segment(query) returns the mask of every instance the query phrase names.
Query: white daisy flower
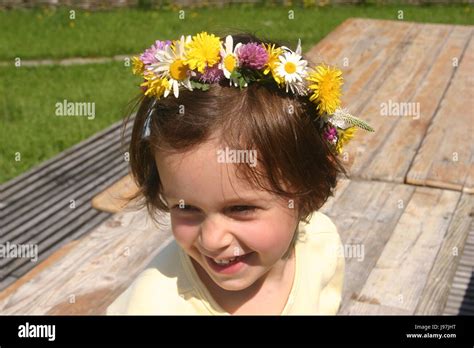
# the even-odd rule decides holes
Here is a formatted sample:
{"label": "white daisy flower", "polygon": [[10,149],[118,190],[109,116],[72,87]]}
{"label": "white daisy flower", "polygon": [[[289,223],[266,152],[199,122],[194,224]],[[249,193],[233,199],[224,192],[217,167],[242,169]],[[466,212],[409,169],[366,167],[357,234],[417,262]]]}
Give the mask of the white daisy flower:
{"label": "white daisy flower", "polygon": [[282,46],[283,49],[287,51],[278,57],[280,61],[277,65],[276,72],[280,77],[284,79],[286,87],[286,93],[289,87],[293,93],[297,93],[301,95],[306,95],[306,86],[304,79],[307,75],[307,66],[308,62],[302,58],[301,53],[301,40],[299,39],[297,48],[296,52],[291,51],[288,47]]}
{"label": "white daisy flower", "polygon": [[[225,49],[221,47],[220,54],[222,59],[218,66],[223,72],[225,77],[230,80],[230,85],[234,84],[236,88],[238,85],[238,80],[231,77],[232,72],[239,66],[239,62],[237,52],[242,43],[238,43],[234,48],[233,45],[233,38],[231,35],[227,35],[225,41],[225,45],[224,43]],[[244,87],[248,86],[246,82]]]}
{"label": "white daisy flower", "polygon": [[164,93],[164,97],[167,97],[172,89],[175,97],[178,98],[179,94],[179,86],[183,86],[192,91],[192,87],[190,77],[194,75],[187,65],[184,64],[185,58],[185,44],[192,40],[190,34],[185,38],[183,34],[180,39],[181,40],[174,41],[172,45],[168,45],[164,49],[156,51],[155,56],[158,61],[159,62],[151,64],[148,69],[152,71],[161,78],[165,77],[169,79],[170,87]]}

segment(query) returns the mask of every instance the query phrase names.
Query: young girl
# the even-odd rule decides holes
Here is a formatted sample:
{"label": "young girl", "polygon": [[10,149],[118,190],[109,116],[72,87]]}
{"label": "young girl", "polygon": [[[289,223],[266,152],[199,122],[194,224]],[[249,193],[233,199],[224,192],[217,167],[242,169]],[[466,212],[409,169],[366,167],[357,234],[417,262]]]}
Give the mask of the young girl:
{"label": "young girl", "polygon": [[134,121],[130,150],[131,170],[150,214],[158,221],[161,213],[169,213],[174,239],[159,254],[148,268],[106,310],[110,314],[336,314],[340,305],[344,273],[344,259],[341,253],[341,242],[334,223],[318,210],[333,193],[338,175],[346,172],[337,156],[357,126],[371,130],[367,124],[340,108],[341,71],[322,64],[311,70],[301,54],[300,41],[296,50],[261,40],[250,34],[228,35],[221,38],[204,32],[192,37],[182,37],[175,41],[158,41],[138,58],[134,58],[134,73],[142,75],[144,96]]}

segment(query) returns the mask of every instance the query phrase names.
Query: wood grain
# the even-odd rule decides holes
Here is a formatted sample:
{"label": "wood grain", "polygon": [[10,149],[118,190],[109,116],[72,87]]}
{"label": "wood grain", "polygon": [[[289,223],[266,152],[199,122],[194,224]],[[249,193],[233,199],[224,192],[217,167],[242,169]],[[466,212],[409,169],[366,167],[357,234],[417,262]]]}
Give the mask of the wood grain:
{"label": "wood grain", "polygon": [[375,303],[371,303],[370,300],[368,302],[349,300],[346,306],[346,311],[339,314],[344,315],[410,315],[411,313],[403,309],[395,307],[391,307],[382,305]]}
{"label": "wood grain", "polygon": [[426,284],[429,274],[442,243],[460,197],[460,193],[454,191],[417,187],[398,222],[395,229],[391,234],[375,266],[371,271],[358,297],[370,298],[385,306],[401,308],[414,313]]}
{"label": "wood grain", "polygon": [[[390,181],[403,182],[404,177],[397,178],[390,173],[388,177],[380,176],[373,169],[369,170],[370,165],[378,156],[390,159],[395,159],[401,156],[403,160],[411,162],[412,158],[400,151],[400,144],[392,143],[385,145],[390,138],[391,134],[400,122],[407,122],[411,116],[403,116],[383,115],[381,107],[392,105],[396,103],[408,103],[430,67],[433,58],[442,48],[452,28],[443,26],[420,24],[417,28],[410,31],[396,51],[386,62],[379,76],[382,82],[372,93],[369,99],[361,99],[364,104],[356,103],[354,113],[369,122],[377,132],[373,133],[360,131],[354,141],[349,145],[348,150],[353,146],[357,149],[362,143],[364,151],[354,163],[351,169],[354,176],[366,179],[376,178]],[[439,38],[437,40],[429,39],[431,36]]]}
{"label": "wood grain", "polygon": [[[405,178],[429,127],[437,127],[437,125],[430,126],[438,111],[438,107],[450,82],[455,70],[452,65],[452,58],[461,56],[472,32],[471,28],[461,27],[455,27],[443,43],[440,39],[440,46],[432,46],[427,52],[433,56],[427,59],[419,57],[422,63],[403,92],[391,99],[414,104],[419,106],[420,115],[413,117],[398,117],[396,125],[386,137],[377,150],[369,164],[364,168],[362,177],[399,182],[404,182]],[[463,136],[455,127],[450,126],[443,129],[443,135],[439,133],[436,144],[431,144],[437,149],[447,142],[451,143]],[[451,121],[461,126],[468,119],[452,115]],[[458,176],[457,170],[453,167],[450,176]],[[470,146],[464,146],[468,153]],[[424,158],[430,162],[429,157]],[[439,185],[435,187],[444,187]]]}
{"label": "wood grain", "polygon": [[114,216],[82,239],[69,251],[67,255],[0,300],[0,313],[5,314],[104,314],[106,308],[133,280],[146,266],[159,251],[162,244],[170,236],[169,219],[163,219],[163,226],[159,228],[153,224],[145,211],[125,211]]}
{"label": "wood grain", "polygon": [[100,210],[111,213],[116,213],[122,210],[128,203],[128,199],[138,192],[138,188],[133,180],[130,175],[127,175],[94,197],[92,199],[92,205],[95,209]]}
{"label": "wood grain", "polygon": [[[474,100],[473,96],[474,86],[472,75],[474,68],[474,43],[471,39],[464,51],[459,53],[456,57],[460,57],[458,66],[455,70],[454,76],[423,142],[407,175],[407,182],[412,184],[439,187],[457,190],[462,190],[465,184],[472,185],[474,146],[473,138],[474,132],[473,120]],[[466,186],[466,192],[472,192],[473,186]],[[470,31],[472,39],[472,28]]]}
{"label": "wood grain", "polygon": [[469,231],[469,227],[472,222],[472,216],[474,199],[471,195],[463,194],[457,206],[441,247],[437,255],[416,309],[414,314],[427,315],[437,315],[442,313],[447,301],[448,295],[456,269],[459,269],[459,263]]}
{"label": "wood grain", "polygon": [[[340,313],[346,313],[351,299],[358,297],[371,271],[382,253],[406,206],[415,189],[411,186],[392,183],[361,181],[352,181],[331,205],[323,207],[321,211],[327,214],[337,226],[344,247],[354,251],[351,255],[345,253],[346,260],[344,285]],[[357,253],[362,251],[362,257]]]}

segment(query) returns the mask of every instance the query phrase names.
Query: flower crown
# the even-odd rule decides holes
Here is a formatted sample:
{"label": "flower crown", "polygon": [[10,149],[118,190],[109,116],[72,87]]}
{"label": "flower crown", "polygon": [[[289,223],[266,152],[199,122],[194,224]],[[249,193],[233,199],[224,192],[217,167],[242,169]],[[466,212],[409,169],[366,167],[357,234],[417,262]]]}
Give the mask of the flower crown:
{"label": "flower crown", "polygon": [[[375,131],[367,123],[353,116],[345,109],[340,108],[341,87],[343,83],[342,72],[338,69],[322,63],[312,68],[307,68],[308,62],[301,57],[301,40],[298,41],[297,50],[293,51],[285,46],[277,47],[273,44],[260,44],[252,42],[246,44],[238,43],[234,46],[233,37],[229,34],[225,39],[225,43],[221,42],[220,38],[206,32],[202,32],[192,37],[189,35],[173,41],[157,41],[140,55],[132,58],[133,73],[142,76],[144,81],[140,86],[145,95],[159,99],[167,96],[172,92],[177,99],[180,88],[208,90],[212,84],[228,80],[230,86],[245,88],[249,83],[269,81],[291,93],[309,97],[310,101],[314,103],[317,117],[319,118],[324,137],[333,152],[340,154],[345,144],[352,138],[357,127],[371,132]],[[150,132],[151,110],[146,118],[143,136],[147,137]]]}

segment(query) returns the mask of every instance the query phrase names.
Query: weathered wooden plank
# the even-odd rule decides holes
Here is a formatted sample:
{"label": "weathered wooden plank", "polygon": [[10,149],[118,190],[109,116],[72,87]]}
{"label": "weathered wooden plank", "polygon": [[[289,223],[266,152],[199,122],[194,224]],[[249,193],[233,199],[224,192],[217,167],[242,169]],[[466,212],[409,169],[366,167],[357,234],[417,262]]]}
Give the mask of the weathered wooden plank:
{"label": "weathered wooden plank", "polygon": [[326,213],[330,212],[333,207],[334,203],[339,200],[339,199],[345,190],[346,190],[350,183],[350,180],[346,179],[340,179],[337,183],[336,187],[334,190],[334,196],[330,197],[326,202],[321,208],[320,210],[321,212]]}
{"label": "weathered wooden plank", "polygon": [[122,210],[128,203],[128,199],[132,197],[137,191],[138,193],[138,188],[135,183],[130,174],[129,174],[113,184],[113,185],[109,187],[92,198],[92,205],[95,209],[111,213],[116,213]]}
{"label": "weathered wooden plank", "polygon": [[455,307],[451,304],[455,303],[459,303],[459,307],[457,308],[460,308],[462,303],[465,302],[468,304],[474,304],[474,300],[473,302],[472,298],[468,299],[465,296],[457,294],[451,293],[450,293],[446,304],[450,303],[449,304],[450,307]]}
{"label": "weathered wooden plank", "polygon": [[[473,96],[474,84],[472,77],[472,71],[474,71],[474,43],[471,38],[464,52],[460,57],[459,66],[456,70],[450,85],[435,117],[407,175],[407,183],[432,186],[457,190],[462,190],[467,180],[467,176],[472,172],[474,148],[473,136],[474,132],[472,114],[474,107],[474,100]],[[473,187],[466,187],[467,192]],[[473,183],[470,178],[469,184]]]}
{"label": "weathered wooden plank", "polygon": [[[47,258],[59,248],[79,238],[88,233],[111,216],[107,213],[90,210],[79,219],[73,222],[68,229],[64,228],[58,232],[51,234],[49,238],[39,243],[38,248],[44,250],[40,253],[39,260],[41,262]],[[20,277],[30,270],[34,268],[35,266],[29,263],[24,263],[23,265],[13,271],[12,275]]]}
{"label": "weathered wooden plank", "polygon": [[463,312],[467,312],[470,314],[474,313],[474,304],[465,302],[463,301],[458,301],[450,298],[448,301],[447,306],[451,309],[457,311],[458,315],[467,314]]}
{"label": "weathered wooden plank", "polygon": [[37,215],[44,210],[45,205],[49,207],[58,202],[71,199],[77,195],[76,192],[85,185],[98,179],[103,180],[114,175],[118,171],[126,170],[127,166],[120,153],[114,154],[110,153],[108,157],[102,159],[97,159],[97,162],[91,162],[90,166],[95,168],[93,173],[76,172],[77,176],[75,181],[60,183],[50,180],[49,183],[38,189],[31,197],[23,198],[17,202],[17,208],[8,214],[8,218],[4,218],[3,233],[3,238],[9,232],[14,231],[26,221],[34,220]]}
{"label": "weathered wooden plank", "polygon": [[[350,64],[345,69],[345,83],[343,87],[344,92],[343,97],[343,105],[348,106],[350,111],[368,120],[370,115],[363,109],[369,104],[371,99],[382,87],[390,77],[393,71],[399,65],[406,47],[408,43],[411,43],[418,34],[419,28],[418,24],[392,21],[376,21],[378,24],[377,28],[383,35],[378,36],[376,32],[371,39],[372,43],[365,46],[361,45],[362,49],[348,56]],[[363,135],[364,132],[358,132],[359,141],[353,140],[345,150],[344,157],[347,158],[347,163],[349,167],[353,167],[353,163],[363,160],[357,158],[365,152],[368,145],[367,138],[362,139],[363,136],[374,137],[373,133]],[[371,114],[379,114],[379,109],[375,108]],[[347,57],[335,57],[332,59],[343,59]]]}
{"label": "weathered wooden plank", "polygon": [[466,291],[454,288],[451,288],[449,292],[449,296],[455,296],[463,298],[467,298],[471,300],[474,300],[474,292],[466,292]]}
{"label": "weathered wooden plank", "polygon": [[20,243],[37,235],[44,226],[48,226],[53,224],[64,216],[70,213],[75,214],[73,209],[69,208],[71,199],[76,201],[75,206],[81,206],[87,203],[95,194],[108,185],[127,172],[126,166],[121,166],[122,160],[119,158],[110,162],[107,166],[96,173],[98,176],[95,178],[85,178],[79,185],[71,186],[56,195],[53,200],[38,204],[30,208],[34,212],[23,216],[18,220],[5,225],[5,232],[0,240],[4,241],[8,240]]}
{"label": "weathered wooden plank", "polygon": [[439,250],[445,234],[451,220],[460,197],[460,193],[454,191],[417,187],[398,223],[375,266],[367,280],[359,296],[376,300],[382,305],[401,308],[414,313],[425,285],[434,260]]}
{"label": "weathered wooden plank", "polygon": [[[76,145],[36,168],[6,184],[1,186],[2,221],[0,241],[3,245],[7,241],[13,244],[32,244],[38,247],[40,262],[58,247],[69,241],[86,233],[110,215],[105,213],[94,211],[90,205],[90,200],[94,194],[109,185],[119,177],[127,173],[127,164],[120,149],[126,149],[127,143],[121,144],[122,120],[102,132]],[[9,275],[18,277],[38,265],[25,258],[0,259],[1,279]],[[78,209],[68,209],[70,200],[74,198]],[[131,127],[124,134],[126,140],[130,138]],[[2,281],[3,286],[8,285]]]}
{"label": "weathered wooden plank", "polygon": [[351,299],[358,297],[372,269],[375,265],[403,212],[406,205],[414,191],[414,187],[407,185],[379,182],[351,181],[349,185],[327,210],[324,206],[322,211],[330,216],[337,227],[343,244],[346,261],[344,287],[342,296],[341,313],[346,311]]}
{"label": "weathered wooden plank", "polygon": [[[464,266],[460,264],[459,263],[457,269],[462,271],[465,272],[472,272],[472,268],[474,267],[468,266]],[[471,231],[472,229],[474,227],[471,227]]]}
{"label": "weathered wooden plank", "polygon": [[[430,68],[430,63],[435,55],[440,51],[452,28],[448,26],[443,26],[423,24],[419,26],[419,30],[410,31],[404,42],[405,48],[399,47],[387,61],[384,67],[377,76],[383,83],[379,84],[377,89],[365,98],[366,94],[362,93],[359,97],[359,101],[353,102],[354,113],[367,120],[375,129],[377,133],[358,132],[358,136],[349,145],[347,149],[351,155],[356,149],[357,157],[351,168],[353,176],[368,179],[375,178],[379,179],[379,174],[373,169],[384,169],[380,167],[368,169],[371,163],[378,155],[389,159],[401,157],[405,160],[412,161],[406,155],[400,151],[400,144],[394,143],[386,144],[390,135],[400,122],[406,122],[408,117],[383,116],[384,112],[391,115],[393,103],[406,102],[412,97]],[[395,181],[394,175],[388,172],[388,178],[381,177],[381,179]],[[397,181],[403,183],[403,177]],[[379,149],[384,148],[384,153]]]}
{"label": "weathered wooden plank", "polygon": [[19,214],[23,214],[24,204],[25,199],[39,201],[48,199],[47,195],[53,193],[54,189],[59,185],[72,185],[86,176],[92,174],[106,162],[109,157],[122,156],[120,140],[111,138],[110,142],[106,141],[93,146],[80,157],[68,160],[63,163],[59,162],[59,167],[53,172],[37,178],[37,180],[29,185],[25,181],[24,188],[11,195],[5,192],[4,201],[5,205],[4,212],[6,215],[5,223],[16,219]]}
{"label": "weathered wooden plank", "polygon": [[[425,60],[411,80],[411,86],[407,86],[402,93],[393,97],[393,99],[413,106],[413,110],[419,109],[419,114],[412,117],[400,116],[396,126],[386,137],[367,167],[363,169],[363,176],[375,179],[399,182],[404,182],[406,175],[429,126],[437,110],[439,104],[450,82],[455,69],[452,65],[452,58],[461,56],[472,33],[472,29],[468,27],[456,26],[448,37],[446,42],[440,41],[439,46],[432,46],[432,56]],[[438,146],[448,138],[451,140],[458,137],[450,126],[443,130],[445,136],[438,139]],[[452,117],[450,122],[458,122],[463,118]],[[438,38],[430,36],[426,40],[432,40]]]}
{"label": "weathered wooden plank", "polygon": [[[389,33],[385,33],[379,37],[373,38],[373,43],[381,43],[377,46],[372,48],[378,53],[374,53],[371,47],[360,55],[360,59],[351,58],[354,62],[351,67],[346,73],[346,83],[344,87],[343,104],[348,107],[349,111],[366,119],[375,127],[377,133],[367,133],[359,131],[356,138],[344,150],[343,158],[347,160],[348,167],[350,168],[352,178],[360,177],[360,173],[353,169],[356,162],[366,161],[367,155],[363,156],[369,146],[375,146],[369,144],[367,140],[371,137],[379,137],[381,133],[378,130],[381,126],[375,124],[369,117],[369,112],[364,110],[371,101],[372,97],[381,90],[384,84],[390,77],[393,71],[398,65],[399,59],[395,59],[401,55],[407,43],[412,41],[417,34],[417,26],[413,23],[399,23],[391,21],[381,21],[381,27],[389,30]],[[374,113],[380,111],[375,109],[374,111],[369,111]],[[362,168],[369,164],[363,164]]]}
{"label": "weathered wooden plank", "polygon": [[[12,243],[22,243],[31,240],[42,241],[51,233],[56,233],[60,229],[71,230],[64,224],[81,218],[82,214],[88,210],[93,210],[90,204],[90,200],[95,193],[95,190],[99,190],[114,182],[116,177],[119,177],[126,173],[126,168],[117,170],[118,175],[94,181],[84,186],[75,192],[73,196],[67,197],[61,202],[50,207],[45,207],[30,221],[25,222],[15,230],[11,232],[8,236],[1,239],[2,242],[9,241]],[[75,208],[70,208],[70,204],[69,199],[72,197],[75,199]],[[56,226],[63,226],[62,228]]]}
{"label": "weathered wooden plank", "polygon": [[[362,25],[368,22],[372,23],[371,30],[362,38],[354,40],[357,44],[353,46],[351,50],[346,50],[338,56],[331,56],[328,62],[341,62],[340,67],[344,73],[343,98],[342,103],[352,112],[356,114],[368,103],[372,97],[381,87],[396,66],[393,62],[393,56],[399,55],[406,43],[411,41],[417,32],[416,24],[396,21],[374,20],[359,19]],[[343,156],[348,168],[352,167],[358,156],[365,151],[365,142],[360,141],[353,151],[346,148]]]}
{"label": "weathered wooden plank", "polygon": [[4,299],[24,284],[29,281],[35,277],[41,272],[49,267],[56,262],[61,258],[66,255],[69,251],[78,241],[74,240],[58,248],[49,256],[42,262],[41,262],[30,271],[19,278],[14,278],[17,280],[7,287],[0,285],[0,300]]}
{"label": "weathered wooden plank", "polygon": [[[102,164],[100,161],[96,163],[91,164],[95,169],[93,173],[83,174],[85,173],[77,173],[77,181],[66,183],[56,183],[52,181],[49,182],[48,186],[50,186],[49,190],[44,192],[42,196],[37,197],[32,201],[26,199],[22,199],[23,205],[18,207],[18,210],[11,213],[12,217],[10,217],[5,222],[5,230],[12,230],[18,225],[18,221],[23,219],[28,220],[36,207],[44,205],[51,205],[67,197],[76,195],[70,193],[87,184],[97,180],[102,180],[102,181],[115,175],[120,171],[126,170],[128,166],[124,160],[122,154],[116,153],[102,159]],[[26,202],[30,202],[30,204],[26,204]]]}
{"label": "weathered wooden plank", "polygon": [[335,57],[343,57],[348,56],[350,51],[362,40],[370,35],[369,33],[373,30],[376,24],[376,21],[370,20],[363,20],[356,18],[348,18],[341,24],[332,31],[305,54],[306,57],[311,64],[316,64],[320,62],[331,62],[331,64],[335,64],[342,63]]}
{"label": "weathered wooden plank", "polygon": [[408,311],[397,307],[392,307],[381,305],[376,303],[372,303],[368,300],[364,303],[364,299],[358,301],[351,299],[345,307],[339,311],[338,315],[408,315],[412,314]]}
{"label": "weathered wooden plank", "polygon": [[[37,247],[38,251],[38,260],[42,261],[49,250],[51,246],[58,245],[62,239],[72,240],[73,234],[77,234],[79,228],[84,224],[88,225],[89,230],[110,216],[107,213],[95,211],[84,205],[75,211],[71,212],[62,219],[60,223],[47,226],[39,235],[29,238],[22,242],[9,242],[12,244],[18,244],[33,245]],[[12,274],[17,276],[21,276],[20,270],[30,269],[36,266],[38,261],[32,262],[26,258],[1,259],[1,270],[7,274]],[[82,230],[84,234],[84,229],[80,229]]]}
{"label": "weathered wooden plank", "polygon": [[[0,290],[8,287],[15,283],[15,282],[19,279],[15,277],[8,275],[10,276],[5,277],[4,279],[0,279]],[[0,295],[2,294],[0,291]]]}
{"label": "weathered wooden plank", "polygon": [[[463,192],[471,194],[474,194],[474,166],[472,165],[468,167],[468,171],[465,183],[463,188]],[[471,164],[474,163],[474,154],[473,152],[470,161]],[[472,136],[471,138],[471,143],[472,141]]]}
{"label": "weathered wooden plank", "polygon": [[121,156],[115,159],[109,159],[105,165],[97,169],[93,176],[84,177],[78,182],[68,186],[58,185],[47,194],[47,197],[37,201],[31,201],[30,204],[25,204],[20,213],[15,213],[16,219],[5,222],[4,229],[1,239],[11,239],[20,234],[31,227],[37,230],[37,223],[45,219],[56,211],[70,205],[70,200],[80,201],[86,192],[90,192],[92,196],[101,190],[104,182],[114,181],[127,173],[127,165],[122,161]]}
{"label": "weathered wooden plank", "polygon": [[396,21],[359,19],[364,25],[368,22],[372,23],[372,30],[366,34],[363,38],[358,38],[357,44],[353,46],[352,50],[345,54],[343,53],[337,57],[331,57],[328,62],[336,61],[344,72],[343,99],[343,104],[349,106],[354,109],[364,100],[371,97],[371,93],[366,93],[370,90],[374,91],[378,90],[377,86],[383,83],[382,74],[385,68],[390,67],[387,64],[393,54],[403,48],[407,40],[416,33],[417,26],[415,23]]}
{"label": "weathered wooden plank", "polygon": [[470,216],[471,218],[470,229],[458,266],[452,283],[450,287],[450,291],[444,312],[445,314],[464,315],[474,315],[474,219],[472,219],[473,214],[471,210]]}
{"label": "weathered wooden plank", "polygon": [[464,246],[469,232],[469,227],[472,223],[472,218],[470,214],[473,208],[473,197],[467,194],[463,194],[457,206],[441,247],[437,255],[430,273],[427,282],[415,311],[415,314],[428,315],[437,315],[442,314],[444,309],[456,269],[463,251]]}
{"label": "weathered wooden plank", "polygon": [[[345,81],[344,86],[347,90],[356,74],[371,66],[373,67],[379,64],[372,64],[380,58],[384,59],[396,48],[400,41],[404,36],[415,24],[406,22],[371,19],[349,18],[305,54],[306,58],[312,62],[318,63],[323,62],[337,66],[345,71]],[[374,68],[368,73],[372,75],[377,67]]]}
{"label": "weathered wooden plank", "polygon": [[165,216],[163,223],[166,228],[159,228],[151,222],[145,211],[141,210],[133,212],[118,213],[83,238],[71,249],[67,255],[15,290],[6,297],[0,299],[0,313],[8,314],[104,314],[106,308],[135,278],[151,261],[160,250],[160,247],[166,239],[170,237],[169,216]]}

